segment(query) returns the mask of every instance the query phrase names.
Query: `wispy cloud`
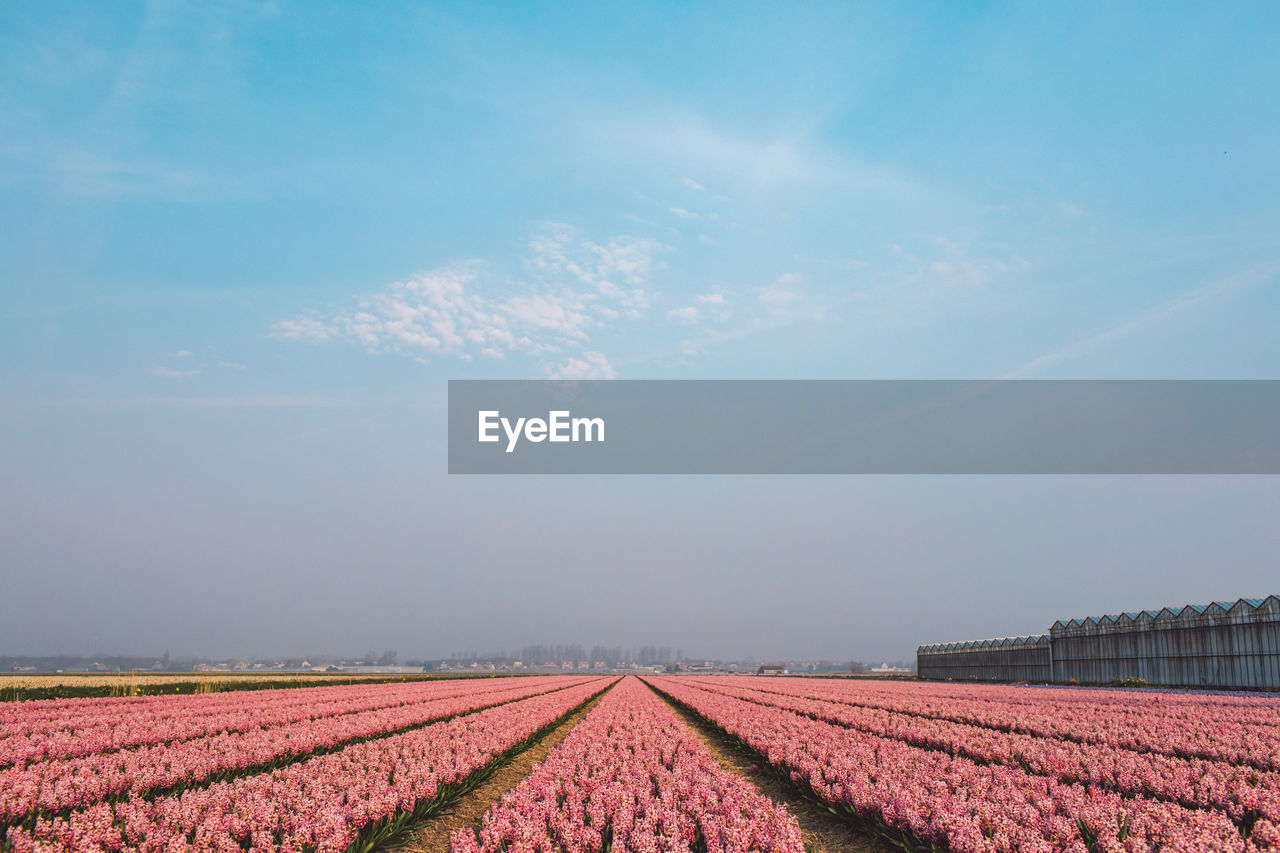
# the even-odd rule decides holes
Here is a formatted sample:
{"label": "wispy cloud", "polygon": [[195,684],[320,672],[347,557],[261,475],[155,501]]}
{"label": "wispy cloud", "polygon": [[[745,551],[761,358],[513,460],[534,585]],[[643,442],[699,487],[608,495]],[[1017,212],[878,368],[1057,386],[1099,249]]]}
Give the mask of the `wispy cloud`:
{"label": "wispy cloud", "polygon": [[602,353],[594,351],[583,352],[580,356],[571,356],[550,373],[550,378],[559,379],[612,379],[617,378],[617,374],[607,358]]}
{"label": "wispy cloud", "polygon": [[[171,133],[180,133],[187,112],[216,110],[228,92],[238,91],[242,80],[239,35],[252,32],[261,22],[260,10],[241,6],[146,2],[132,24],[125,51],[103,50],[102,32],[89,39],[76,27],[60,28],[52,49],[46,44],[25,45],[14,55],[30,85],[5,101],[6,115],[0,122],[0,163],[7,159],[21,167],[23,178],[59,195],[105,201],[141,198],[180,203],[257,195],[262,189],[240,169],[222,167],[194,144],[171,149],[144,131],[158,112],[164,112]],[[94,97],[77,99],[74,104],[85,107],[74,122],[49,121],[50,83],[60,92],[94,92]]]}
{"label": "wispy cloud", "polygon": [[271,336],[278,339],[314,343],[322,343],[332,339],[339,334],[339,330],[335,327],[314,316],[305,316],[280,321],[273,325]]}
{"label": "wispy cloud", "polygon": [[[623,235],[599,243],[584,237],[575,227],[552,223],[531,240],[521,276],[504,275],[489,264],[471,261],[420,274],[360,300],[354,308],[325,314],[314,311],[275,323],[270,334],[277,339],[315,343],[353,341],[372,351],[392,350],[414,355],[502,358],[513,352],[544,358],[544,371],[566,375],[614,373],[603,355],[589,348],[594,332],[619,322],[641,318],[650,303],[647,288],[668,247],[652,239]],[[556,366],[548,363],[559,353],[572,354]]]}
{"label": "wispy cloud", "polygon": [[1082,206],[1072,202],[1064,200],[1059,200],[1056,205],[1059,211],[1064,215],[1070,217],[1078,217],[1084,215],[1086,211]]}
{"label": "wispy cloud", "polygon": [[680,357],[688,359],[703,357],[714,347],[732,343],[761,334],[769,334],[793,325],[822,323],[829,308],[828,300],[820,293],[815,291],[801,272],[782,273],[766,284],[748,288],[734,299],[720,291],[695,295],[693,305],[676,308],[667,313],[669,319],[692,327],[689,336],[678,343],[676,350]]}
{"label": "wispy cloud", "polygon": [[632,318],[638,317],[649,302],[645,288],[661,265],[661,259],[671,248],[656,240],[629,235],[616,236],[604,243],[597,243],[583,237],[577,229],[565,224],[553,223],[529,243],[530,255],[526,262],[530,269],[544,277],[542,281],[531,284],[546,289],[576,282],[593,288],[603,299],[616,301]]}
{"label": "wispy cloud", "polygon": [[181,380],[198,375],[200,371],[195,369],[185,370],[178,370],[162,366],[156,366],[149,369],[149,373],[153,376],[161,378],[176,380]]}
{"label": "wispy cloud", "polygon": [[932,246],[927,245],[919,249],[910,250],[896,243],[888,248],[901,262],[899,267],[891,273],[897,286],[908,285],[948,288],[958,290],[984,285],[1005,273],[1024,271],[1030,266],[1025,260],[1017,256],[1002,258],[979,255],[959,241],[938,235],[931,240]]}
{"label": "wispy cloud", "polygon": [[1233,276],[1212,282],[1155,305],[1107,328],[1034,358],[1006,374],[1004,378],[1023,378],[1034,375],[1045,369],[1088,355],[1124,339],[1159,326],[1198,307],[1238,294],[1275,281],[1280,271],[1280,262],[1251,269]]}
{"label": "wispy cloud", "polygon": [[806,281],[800,273],[788,271],[767,284],[756,288],[758,301],[768,314],[775,316],[787,315],[795,311],[801,299],[801,289]]}
{"label": "wispy cloud", "polygon": [[[699,115],[673,112],[662,114],[631,114],[603,120],[593,117],[590,131],[600,136],[603,144],[620,153],[653,162],[675,164],[694,171],[718,176],[716,182],[731,184],[741,189],[771,187],[777,189],[829,192],[865,191],[890,195],[900,201],[907,198],[922,199],[933,192],[912,177],[903,175],[888,166],[859,161],[846,150],[834,150],[814,136],[796,131],[795,126],[757,133],[743,133],[717,125]],[[683,182],[688,189],[704,191],[704,184],[686,177]],[[712,200],[725,201],[729,197],[717,193]]]}
{"label": "wispy cloud", "polygon": [[695,220],[700,218],[699,214],[681,207],[669,207],[669,212],[680,218],[688,220]]}
{"label": "wispy cloud", "polygon": [[884,246],[885,257],[874,261],[851,259],[820,265],[831,278],[842,282],[841,293],[836,302],[853,306],[860,315],[892,321],[904,319],[914,323],[925,317],[937,317],[958,304],[988,297],[1031,273],[1035,265],[1005,246],[972,245],[964,241],[939,236],[906,245],[895,243]]}

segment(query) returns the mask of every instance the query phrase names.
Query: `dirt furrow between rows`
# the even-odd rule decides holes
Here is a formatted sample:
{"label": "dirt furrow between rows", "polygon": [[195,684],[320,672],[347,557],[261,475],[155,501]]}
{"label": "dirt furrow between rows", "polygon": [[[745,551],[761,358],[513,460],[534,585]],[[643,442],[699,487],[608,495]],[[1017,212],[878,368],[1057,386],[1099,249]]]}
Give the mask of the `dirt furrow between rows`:
{"label": "dirt furrow between rows", "polygon": [[669,700],[658,691],[659,696],[700,739],[725,769],[747,780],[761,794],[778,803],[784,804],[800,826],[807,853],[893,853],[893,848],[873,837],[861,832],[770,772],[764,772],[758,763],[760,759],[722,731]]}
{"label": "dirt furrow between rows", "polygon": [[554,748],[560,744],[605,695],[605,690],[537,743],[522,752],[494,773],[485,783],[448,806],[411,833],[385,849],[390,853],[447,853],[450,847],[450,839],[457,830],[478,825],[485,812],[508,791],[516,787]]}

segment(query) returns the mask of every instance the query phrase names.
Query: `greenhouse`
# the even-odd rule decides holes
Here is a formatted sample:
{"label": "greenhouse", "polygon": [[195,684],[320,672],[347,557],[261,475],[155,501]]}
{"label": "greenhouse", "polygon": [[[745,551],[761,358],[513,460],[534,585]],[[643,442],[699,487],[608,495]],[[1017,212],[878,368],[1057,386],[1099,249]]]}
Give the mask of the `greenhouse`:
{"label": "greenhouse", "polygon": [[1139,679],[1151,685],[1256,689],[1280,689],[1280,597],[1272,597],[1130,612],[1054,622],[1047,634],[1018,637],[920,646],[917,651],[918,673],[923,678],[1101,684]]}

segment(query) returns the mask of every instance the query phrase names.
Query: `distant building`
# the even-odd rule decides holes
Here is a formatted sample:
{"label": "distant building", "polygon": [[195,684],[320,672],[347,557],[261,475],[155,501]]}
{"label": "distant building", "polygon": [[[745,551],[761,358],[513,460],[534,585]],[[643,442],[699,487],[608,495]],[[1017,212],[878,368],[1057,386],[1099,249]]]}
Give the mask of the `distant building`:
{"label": "distant building", "polygon": [[917,651],[918,671],[922,678],[937,678],[1096,684],[1129,681],[1161,686],[1280,689],[1280,597],[1272,597],[1139,611],[1055,622],[1047,634],[1020,637],[919,646]]}
{"label": "distant building", "polygon": [[757,675],[784,675],[788,674],[787,668],[781,664],[764,664],[759,667],[757,671]]}
{"label": "distant building", "polygon": [[912,672],[908,668],[892,666],[887,663],[883,663],[879,666],[870,668],[870,673],[881,674],[908,673]]}

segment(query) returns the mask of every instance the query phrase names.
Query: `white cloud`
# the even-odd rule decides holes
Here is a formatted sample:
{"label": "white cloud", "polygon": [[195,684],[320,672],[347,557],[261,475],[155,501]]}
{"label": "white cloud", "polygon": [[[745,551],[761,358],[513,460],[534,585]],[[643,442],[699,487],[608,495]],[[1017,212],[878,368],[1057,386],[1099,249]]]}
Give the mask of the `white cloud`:
{"label": "white cloud", "polygon": [[356,310],[340,313],[325,322],[310,317],[276,323],[274,337],[315,342],[341,338],[352,340],[371,350],[390,349],[426,352],[433,355],[457,355],[468,349],[499,353],[515,349],[534,351],[553,349],[566,342],[588,340],[587,330],[598,322],[588,315],[582,295],[566,291],[535,292],[496,298],[484,294],[483,265],[472,262],[415,276],[363,301]]}
{"label": "white cloud", "polygon": [[180,358],[186,358],[190,356],[192,352],[185,350],[180,350],[175,353],[175,357]]}
{"label": "white cloud", "polygon": [[[1017,254],[995,257],[958,241],[939,236],[932,239],[932,245],[910,250],[898,244],[891,244],[888,248],[900,261],[880,273],[876,284],[859,291],[858,298],[864,302],[873,301],[905,311],[919,311],[941,301],[956,298],[967,298],[998,285],[1003,281],[1026,272],[1032,265]],[[862,272],[867,269],[867,264],[845,265],[852,271]]]}
{"label": "white cloud", "polygon": [[534,269],[554,276],[567,274],[582,283],[599,288],[602,283],[616,286],[644,284],[658,268],[658,257],[670,248],[655,240],[627,235],[615,237],[602,245],[581,237],[576,228],[562,224],[551,224],[541,235],[530,241],[529,245],[532,255],[530,262]]}
{"label": "white cloud", "polygon": [[581,357],[570,357],[550,374],[552,379],[615,379],[617,374],[603,353],[593,351],[581,353]]}
{"label": "white cloud", "polygon": [[572,226],[552,223],[531,241],[523,265],[527,275],[516,280],[479,261],[462,263],[412,277],[361,300],[354,308],[322,317],[313,312],[274,324],[271,334],[275,338],[316,343],[339,340],[353,341],[372,351],[397,351],[412,355],[502,357],[516,351],[539,357],[566,351],[584,351],[554,370],[606,372],[607,363],[587,349],[596,330],[623,320],[640,318],[649,305],[647,286],[668,247],[654,240],[622,234],[602,243],[586,239]]}
{"label": "white cloud", "polygon": [[697,306],[687,306],[673,309],[667,313],[669,318],[678,322],[691,323],[698,321],[699,312]]}
{"label": "white cloud", "polygon": [[787,310],[799,300],[800,296],[798,290],[803,283],[803,278],[799,273],[789,272],[779,276],[772,282],[757,289],[758,299],[765,308],[774,313],[778,313]]}
{"label": "white cloud", "polygon": [[1003,265],[998,263],[982,264],[966,261],[959,262],[945,261],[934,261],[928,264],[928,271],[941,282],[952,287],[963,287],[984,284],[993,272],[998,272],[1003,269]]}
{"label": "white cloud", "polygon": [[594,322],[583,312],[584,305],[580,299],[570,296],[551,294],[538,294],[530,296],[512,297],[500,306],[512,323],[550,332],[570,338],[587,339],[586,329]]}
{"label": "white cloud", "polygon": [[159,366],[150,368],[149,373],[153,376],[166,379],[181,380],[200,374],[200,370],[175,370],[167,367]]}
{"label": "white cloud", "polygon": [[680,218],[690,220],[695,220],[700,218],[698,213],[680,207],[671,207],[669,209],[671,213]]}
{"label": "white cloud", "polygon": [[303,317],[294,319],[282,320],[272,326],[271,337],[284,340],[299,341],[313,343],[321,343],[332,339],[338,335],[337,329],[312,317]]}
{"label": "white cloud", "polygon": [[700,192],[706,192],[706,187],[689,177],[685,177],[682,182],[688,188]]}
{"label": "white cloud", "polygon": [[[683,358],[696,358],[706,355],[712,348],[754,336],[771,334],[784,327],[802,324],[822,324],[830,319],[832,306],[830,295],[816,290],[806,276],[798,272],[787,272],[767,284],[751,289],[756,299],[740,302],[720,291],[693,296],[697,305],[671,310],[668,317],[692,321],[696,316],[696,324],[691,324],[691,335],[678,345],[678,355]],[[729,302],[734,302],[732,311]]]}
{"label": "white cloud", "polygon": [[680,354],[689,358],[695,358],[700,357],[706,354],[706,348],[692,340],[685,340],[680,345]]}
{"label": "white cloud", "polygon": [[246,369],[246,365],[240,363],[232,362],[220,361],[215,365],[220,368],[238,371],[242,371]]}
{"label": "white cloud", "polygon": [[[622,156],[640,157],[649,163],[680,164],[682,172],[717,176],[717,183],[733,182],[733,196],[749,195],[758,190],[785,188],[787,192],[870,192],[896,199],[920,199],[934,195],[913,178],[883,164],[858,160],[846,149],[832,148],[816,135],[807,134],[793,123],[778,131],[742,133],[687,112],[637,113],[633,111],[593,122],[593,131]],[[717,193],[714,200],[728,200],[724,193]]]}

